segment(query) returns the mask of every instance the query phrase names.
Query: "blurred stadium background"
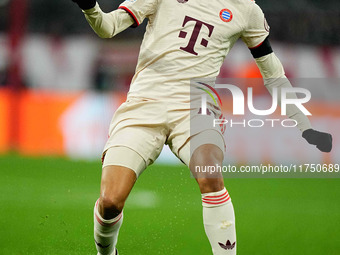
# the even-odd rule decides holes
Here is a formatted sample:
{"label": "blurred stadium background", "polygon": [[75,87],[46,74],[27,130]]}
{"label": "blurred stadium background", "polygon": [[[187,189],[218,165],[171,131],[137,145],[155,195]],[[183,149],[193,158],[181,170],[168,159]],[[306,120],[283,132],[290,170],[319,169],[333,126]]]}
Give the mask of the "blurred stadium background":
{"label": "blurred stadium background", "polygon": [[[0,0],[0,201],[2,205],[0,224],[0,254],[95,254],[92,238],[92,205],[98,195],[100,172],[100,154],[107,137],[108,124],[115,110],[125,99],[137,60],[139,48],[146,22],[136,29],[128,29],[113,39],[107,40],[98,39],[86,22],[80,10],[69,0],[54,1],[32,0]],[[228,161],[236,164],[269,162],[280,163],[340,162],[340,32],[340,2],[335,0],[290,0],[282,1],[258,0],[271,27],[271,39],[273,47],[285,67],[287,75],[296,85],[312,90],[312,101],[308,105],[314,115],[311,119],[315,127],[333,133],[334,147],[332,154],[322,154],[302,140],[298,131],[279,129],[280,136],[270,130],[266,131],[266,141],[259,135],[233,128],[229,133]],[[227,181],[227,187],[232,195],[238,216],[239,254],[339,254],[340,246],[339,183],[338,179],[232,179]],[[157,164],[142,176],[127,205],[126,223],[121,231],[121,254],[210,254],[203,232],[201,221],[199,196],[195,184],[185,167],[165,148]],[[242,42],[238,42],[226,59],[219,77],[260,78],[259,73],[249,52]],[[122,1],[99,0],[102,7],[106,12],[115,9]],[[267,92],[260,85],[255,89],[257,101],[267,100]]]}

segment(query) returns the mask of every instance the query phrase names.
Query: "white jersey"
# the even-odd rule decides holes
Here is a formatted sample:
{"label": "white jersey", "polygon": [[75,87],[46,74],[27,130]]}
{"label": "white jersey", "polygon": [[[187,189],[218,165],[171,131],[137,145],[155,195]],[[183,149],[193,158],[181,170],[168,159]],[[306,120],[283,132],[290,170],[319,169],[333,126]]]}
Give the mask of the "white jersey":
{"label": "white jersey", "polygon": [[132,81],[128,97],[141,97],[145,98],[188,101],[190,91],[189,84],[191,79],[204,78],[215,78],[218,74],[225,57],[240,36],[248,47],[252,48],[261,44],[269,34],[269,29],[262,11],[254,1],[248,0],[214,0],[210,1],[202,0],[127,0],[121,4],[119,8],[125,9],[133,18],[137,26],[146,18],[149,20],[141,47],[135,74]]}
{"label": "white jersey", "polygon": [[[104,13],[97,3],[95,7],[84,11],[85,16],[93,30],[102,38],[110,38],[134,24],[139,25],[145,18],[149,20],[141,48],[135,75],[132,81],[128,97],[154,99],[168,102],[172,100],[188,103],[192,97],[190,97],[190,81],[204,78],[204,82],[213,81],[219,73],[220,68],[226,56],[239,37],[243,40],[250,49],[261,45],[269,34],[269,27],[259,6],[253,0],[214,0],[210,1],[202,0],[127,0],[121,4],[119,9],[109,13]],[[273,88],[292,88],[291,84],[286,77],[281,63],[273,52],[255,59],[264,79],[264,83],[269,92],[272,93]],[[286,115],[298,122],[298,128],[302,131],[312,128],[308,119],[295,105],[288,105]],[[296,98],[295,93],[291,98]]]}

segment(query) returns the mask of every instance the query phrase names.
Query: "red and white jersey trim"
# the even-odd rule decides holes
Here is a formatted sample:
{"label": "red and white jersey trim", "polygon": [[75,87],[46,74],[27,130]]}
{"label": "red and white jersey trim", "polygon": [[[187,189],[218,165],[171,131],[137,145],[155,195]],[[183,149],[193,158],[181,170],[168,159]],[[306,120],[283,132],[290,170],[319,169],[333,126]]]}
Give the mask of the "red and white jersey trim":
{"label": "red and white jersey trim", "polygon": [[136,16],[135,15],[128,7],[124,6],[119,6],[118,9],[122,9],[129,13],[134,20],[135,21],[135,25],[136,27],[140,25],[140,24]]}

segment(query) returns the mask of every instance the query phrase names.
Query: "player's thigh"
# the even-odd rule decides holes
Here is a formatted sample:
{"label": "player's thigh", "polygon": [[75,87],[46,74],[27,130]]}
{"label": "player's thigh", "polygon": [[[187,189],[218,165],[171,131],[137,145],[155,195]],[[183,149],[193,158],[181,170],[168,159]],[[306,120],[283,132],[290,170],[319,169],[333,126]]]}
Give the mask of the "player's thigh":
{"label": "player's thigh", "polygon": [[102,173],[101,183],[100,198],[100,204],[104,207],[114,207],[119,210],[123,209],[124,204],[136,181],[136,175],[133,170],[126,167],[114,165],[108,165],[103,168]]}
{"label": "player's thigh", "polygon": [[101,198],[105,198],[109,200],[117,200],[117,202],[125,201],[131,190],[137,178],[137,173],[145,169],[145,161],[138,153],[131,149],[126,147],[110,147],[105,153],[103,161],[103,166],[101,182]]}
{"label": "player's thigh", "polygon": [[145,169],[145,161],[138,153],[127,147],[110,147],[105,153],[103,160],[103,165],[100,196],[98,206],[99,213],[106,219],[111,219],[118,215],[123,209],[125,203],[136,181],[138,173]]}
{"label": "player's thigh", "polygon": [[[163,106],[156,102],[140,101],[132,101],[124,104],[116,113],[111,123],[110,128],[109,137],[104,149],[103,155],[105,160],[110,160],[110,165],[120,165],[132,169],[136,173],[138,177],[145,168],[156,160],[160,153],[166,140],[167,128],[165,124],[166,120],[166,115],[162,112]],[[115,150],[115,153],[111,153],[110,158],[107,158],[107,151],[109,150]],[[132,155],[134,159],[131,158]]]}
{"label": "player's thigh", "polygon": [[[220,131],[212,129],[207,129],[189,137],[179,149],[178,152],[178,156],[186,165],[192,169],[196,167],[197,168],[201,166],[212,166],[217,164],[221,165],[223,161],[224,157],[225,149],[225,143],[224,138]],[[181,144],[180,142],[177,144]]]}
{"label": "player's thigh", "polygon": [[222,113],[214,107],[210,106],[209,111],[214,114],[206,115],[199,114],[199,110],[194,108],[186,110],[184,109],[180,111],[178,109],[173,111],[172,117],[173,123],[176,124],[172,130],[168,139],[169,145],[174,154],[184,162],[189,167],[190,162],[194,151],[202,145],[209,144],[213,144],[220,148],[224,155],[225,149],[226,148],[223,134],[224,130],[219,126],[214,124],[214,119],[223,117]]}
{"label": "player's thigh", "polygon": [[199,186],[201,193],[217,192],[224,188],[224,183],[221,169],[224,156],[224,150],[225,146],[223,137],[220,133],[213,130],[206,130],[197,134],[190,138],[188,142],[183,146],[179,152],[179,156],[181,157],[183,161],[188,161],[189,167],[193,177],[195,178]]}

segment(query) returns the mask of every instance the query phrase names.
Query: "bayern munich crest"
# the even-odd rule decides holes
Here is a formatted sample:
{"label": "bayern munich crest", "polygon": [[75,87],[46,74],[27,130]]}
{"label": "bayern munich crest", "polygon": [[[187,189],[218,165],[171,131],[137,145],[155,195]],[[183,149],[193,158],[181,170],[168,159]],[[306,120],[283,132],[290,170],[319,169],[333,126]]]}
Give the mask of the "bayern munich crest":
{"label": "bayern munich crest", "polygon": [[222,9],[220,12],[219,17],[220,15],[221,20],[225,22],[229,22],[231,21],[233,17],[233,13],[228,9]]}

